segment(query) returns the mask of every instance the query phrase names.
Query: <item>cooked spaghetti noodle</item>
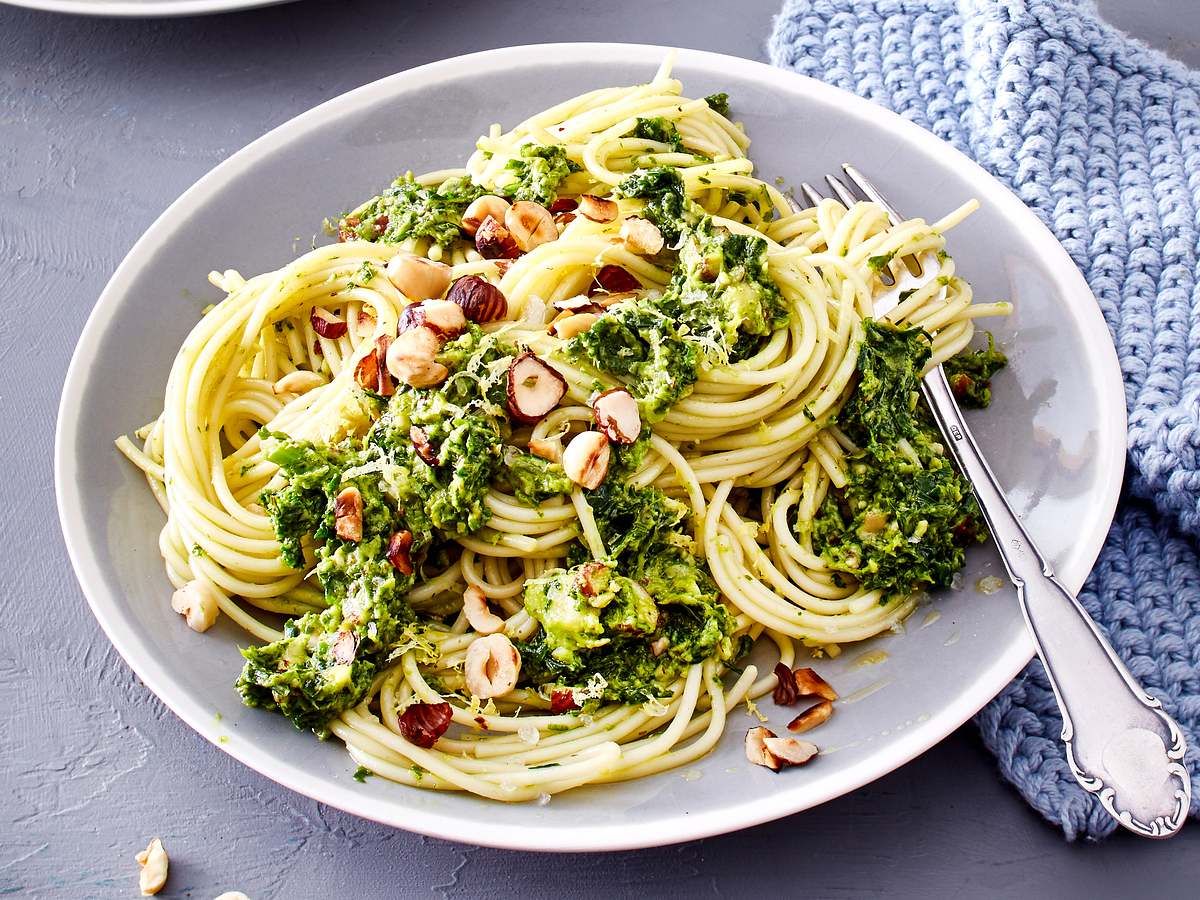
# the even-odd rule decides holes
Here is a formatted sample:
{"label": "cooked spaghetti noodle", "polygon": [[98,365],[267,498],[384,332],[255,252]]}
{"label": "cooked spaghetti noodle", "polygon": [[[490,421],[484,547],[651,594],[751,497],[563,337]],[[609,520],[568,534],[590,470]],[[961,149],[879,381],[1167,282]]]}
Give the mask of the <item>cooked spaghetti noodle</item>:
{"label": "cooked spaghetti noodle", "polygon": [[[398,181],[404,197],[442,198],[456,191],[538,199],[556,213],[555,236],[510,259],[486,259],[448,213],[437,227],[419,228],[369,203],[341,222],[343,240],[308,252],[281,269],[248,279],[231,270],[209,276],[227,296],[204,315],[181,347],[168,379],[162,415],[118,447],[142,470],[168,518],[158,543],[175,588],[205,592],[224,616],[283,655],[242,692],[342,741],[357,764],[394,782],[527,801],[582,785],[635,778],[686,764],[713,749],[735,704],[772,690],[777,678],[731,664],[752,641],[769,640],[789,667],[800,645],[819,655],[891,629],[914,609],[916,590],[936,577],[875,588],[828,536],[864,452],[839,416],[864,377],[860,352],[873,321],[873,298],[907,255],[943,249],[943,233],[971,211],[969,203],[931,224],[916,219],[894,225],[876,204],[827,201],[806,210],[754,175],[746,135],[721,112],[721,98],[685,100],[666,63],[647,85],[593,91],[481,139],[465,167]],[[403,402],[406,425],[434,397],[451,397],[457,405],[427,428],[443,437],[474,415],[495,434],[419,490],[438,497],[482,455],[493,461],[472,522],[411,528],[426,545],[413,575],[347,575],[347,557],[369,551],[334,530],[334,495],[357,483],[397,522],[418,515],[402,498],[423,462],[372,437]],[[442,348],[449,379],[441,385],[374,390],[362,382],[362,364],[399,331],[411,302],[386,274],[398,252],[448,264],[451,281],[477,275],[501,290],[508,311]],[[561,444],[591,429],[598,394],[624,385],[636,396],[643,432],[613,446],[609,494],[673,512],[652,528],[639,563],[625,542],[649,507],[613,518],[596,490],[562,482]],[[927,334],[917,370],[949,360],[971,343],[975,318],[1006,312],[1007,304],[978,304],[946,256],[941,278],[913,293],[886,316],[894,334]],[[462,606],[468,587],[479,587],[525,662],[519,684],[491,700],[472,695],[463,667],[478,634]],[[287,556],[280,496],[300,480],[295,453],[282,463],[280,448],[348,448],[333,485],[313,489],[320,510]],[[530,425],[506,411],[493,394],[522,350],[561,375],[566,391],[553,409]],[[556,607],[566,575],[596,561],[629,578],[627,599],[649,623],[612,625],[612,607],[593,612],[576,595]],[[598,336],[631,328],[647,353],[685,347],[691,362],[661,374],[650,357],[631,368],[611,357]],[[646,665],[619,690],[588,663],[620,645]],[[724,275],[686,283],[689,243],[723,249]],[[719,311],[715,330],[664,321],[665,296]],[[266,681],[290,666],[314,676],[323,706],[288,711],[298,683]],[[452,729],[440,723],[434,744],[400,720],[413,707],[438,711],[447,702]],[[667,245],[653,253],[627,237],[628,218],[655,222]],[[597,327],[568,339],[550,326],[586,304]],[[560,487],[520,497],[514,459]],[[616,216],[591,218],[574,207],[585,194],[615,203]],[[643,575],[665,552],[673,580]],[[577,606],[591,629],[587,641],[572,629]],[[388,620],[362,607],[381,601],[387,581]],[[637,191],[657,172],[667,189]],[[605,271],[624,279],[614,292],[599,278]],[[528,461],[528,447],[541,447],[549,462]],[[930,455],[913,451],[914,466],[929,468]],[[902,536],[906,547],[918,547],[923,531]],[[701,600],[671,596],[675,583]],[[349,653],[333,645],[351,633]]]}

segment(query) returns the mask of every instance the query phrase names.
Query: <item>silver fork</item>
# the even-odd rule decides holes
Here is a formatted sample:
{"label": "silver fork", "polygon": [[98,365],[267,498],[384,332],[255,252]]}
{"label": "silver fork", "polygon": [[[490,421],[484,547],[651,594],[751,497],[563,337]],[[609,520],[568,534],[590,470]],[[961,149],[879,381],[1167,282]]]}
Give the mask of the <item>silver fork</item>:
{"label": "silver fork", "polygon": [[[1143,837],[1168,838],[1181,829],[1190,807],[1191,781],[1183,763],[1186,747],[1180,727],[1162,709],[1159,701],[1143,691],[1074,596],[1061,584],[1010,506],[965,422],[940,365],[925,375],[921,390],[952,453],[970,483],[1013,585],[1061,710],[1066,758],[1075,777],[1120,824]],[[938,276],[941,266],[934,253],[926,253],[915,259],[900,260],[888,290],[873,303],[876,316],[883,316],[898,304],[902,292],[921,287]],[[896,224],[903,218],[861,172],[845,163],[844,176],[868,199],[879,205]],[[825,176],[832,194],[849,207],[861,199],[836,175]],[[815,206],[824,197],[807,182],[800,187],[806,199]]]}

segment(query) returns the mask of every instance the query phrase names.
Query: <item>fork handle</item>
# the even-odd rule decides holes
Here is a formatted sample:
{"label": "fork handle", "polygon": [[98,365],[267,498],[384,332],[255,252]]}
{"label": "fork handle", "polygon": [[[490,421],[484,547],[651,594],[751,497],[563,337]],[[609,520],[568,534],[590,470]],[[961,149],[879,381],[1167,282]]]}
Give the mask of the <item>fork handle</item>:
{"label": "fork handle", "polygon": [[1186,746],[1180,728],[1137,683],[1075,597],[1060,583],[1009,504],[964,421],[941,366],[926,374],[921,388],[958,464],[971,484],[1006,569],[1015,587],[1023,612],[1061,710],[1067,761],[1078,782],[1088,791],[1097,795],[1104,808],[1123,826],[1143,836],[1165,838],[1180,830],[1190,807],[1191,782],[1183,762]]}

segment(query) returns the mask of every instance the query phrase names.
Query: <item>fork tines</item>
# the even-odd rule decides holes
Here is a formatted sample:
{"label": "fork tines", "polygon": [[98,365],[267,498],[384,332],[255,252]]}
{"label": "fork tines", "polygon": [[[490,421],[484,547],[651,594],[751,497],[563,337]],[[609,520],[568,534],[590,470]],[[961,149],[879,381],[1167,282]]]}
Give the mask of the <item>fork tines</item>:
{"label": "fork tines", "polygon": [[[848,207],[863,200],[873,202],[886,212],[894,225],[902,221],[904,217],[883,195],[875,185],[856,167],[848,163],[843,163],[842,168],[845,178],[853,185],[853,189],[839,176],[832,174],[825,174],[824,179],[833,195],[843,204]],[[799,189],[807,202],[815,207],[826,197],[809,182],[802,182]],[[901,261],[915,276],[922,275],[921,261],[910,254]],[[880,275],[884,284],[890,286],[896,283],[893,275],[886,267]]]}

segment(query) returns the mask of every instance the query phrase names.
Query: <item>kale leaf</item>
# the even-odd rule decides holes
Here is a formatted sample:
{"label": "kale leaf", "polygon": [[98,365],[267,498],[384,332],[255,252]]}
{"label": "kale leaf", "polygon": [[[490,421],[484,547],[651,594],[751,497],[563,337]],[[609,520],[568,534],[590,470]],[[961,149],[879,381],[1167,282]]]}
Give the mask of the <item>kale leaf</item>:
{"label": "kale leaf", "polygon": [[524,591],[524,605],[528,613],[540,623],[542,635],[554,659],[573,667],[581,666],[580,652],[608,645],[616,633],[645,635],[653,632],[658,623],[658,612],[653,600],[627,577],[619,575],[611,567],[584,564],[570,569],[552,569],[539,578],[526,580]]}
{"label": "kale leaf", "polygon": [[337,598],[327,609],[287,621],[282,639],[264,645],[241,650],[246,662],[236,686],[247,706],[274,709],[293,721],[296,727],[324,734],[327,720],[361,701],[387,651],[404,625],[414,617],[403,597],[414,581],[398,572],[385,557],[386,539],[377,533],[355,545],[335,540],[317,571],[329,598]]}
{"label": "kale leaf", "polygon": [[876,274],[881,274],[887,267],[896,255],[896,251],[894,250],[887,253],[869,257],[867,261],[869,269]]}
{"label": "kale leaf", "polygon": [[789,308],[767,270],[767,242],[759,237],[734,233],[713,224],[711,218],[705,217],[691,231],[681,248],[679,264],[667,289],[658,302],[658,308],[675,321],[684,325],[689,338],[702,344],[707,366],[714,367],[743,358],[758,342],[742,342],[743,338],[763,338],[789,322]]}
{"label": "kale leaf", "polygon": [[[525,608],[543,626],[537,635],[521,646],[524,673],[536,684],[582,686],[597,674],[605,680],[601,698],[636,703],[658,695],[690,665],[712,658],[729,662],[742,652],[731,637],[735,628],[734,616],[720,600],[718,589],[682,527],[690,508],[652,487],[638,488],[611,477],[599,488],[586,494],[608,555],[599,568],[582,549],[571,555],[572,568],[553,570],[526,584]],[[585,572],[589,588],[581,589]]]}
{"label": "kale leaf", "polygon": [[665,543],[659,546],[656,553],[645,557],[639,578],[650,594],[661,602],[703,606],[714,603],[718,596],[718,589],[710,574],[697,557],[686,545]]}

